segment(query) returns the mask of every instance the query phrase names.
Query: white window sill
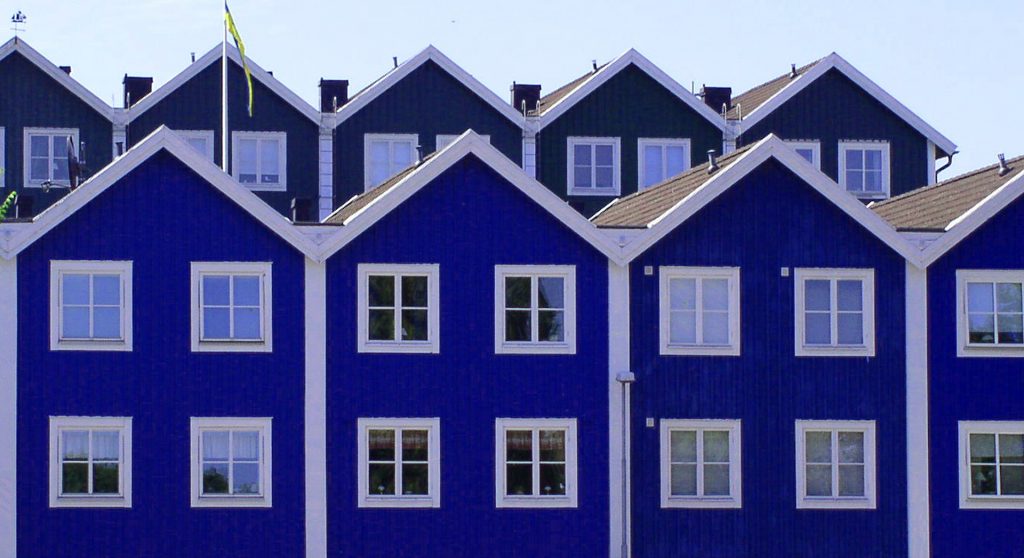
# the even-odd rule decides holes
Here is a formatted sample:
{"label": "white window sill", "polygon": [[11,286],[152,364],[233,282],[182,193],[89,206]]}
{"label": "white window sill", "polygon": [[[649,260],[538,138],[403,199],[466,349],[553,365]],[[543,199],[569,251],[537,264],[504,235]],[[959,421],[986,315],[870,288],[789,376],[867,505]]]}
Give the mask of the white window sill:
{"label": "white window sill", "polygon": [[272,507],[270,500],[263,496],[255,497],[233,496],[201,496],[197,499],[193,499],[190,507],[197,508],[268,508]]}
{"label": "white window sill", "polygon": [[710,497],[669,497],[661,502],[662,509],[739,509],[742,507],[740,499],[730,497],[714,498]]}
{"label": "white window sill", "polygon": [[496,508],[577,508],[577,502],[568,496],[524,496],[520,497],[508,496],[499,500],[496,504]]}
{"label": "white window sill", "polygon": [[440,502],[439,498],[428,496],[394,496],[374,497],[369,496],[360,498],[357,507],[365,508],[440,508]]}
{"label": "white window sill", "polygon": [[567,343],[502,343],[496,347],[495,354],[559,354],[574,355],[576,351],[575,345]]}
{"label": "white window sill", "polygon": [[132,508],[131,500],[123,496],[58,496],[50,500],[50,508]]}
{"label": "white window sill", "polygon": [[980,509],[1003,510],[1017,510],[1024,509],[1024,496],[992,496],[988,497],[982,496],[970,496],[965,499],[961,497],[960,506],[961,509]]}
{"label": "white window sill", "polygon": [[875,502],[868,498],[863,497],[861,498],[807,498],[799,499],[797,503],[797,509],[822,509],[855,510],[859,509],[864,510],[872,510],[876,509]]}
{"label": "white window sill", "polygon": [[667,345],[660,348],[660,355],[681,356],[738,356],[741,354],[739,345],[732,346],[690,345]]}
{"label": "white window sill", "polygon": [[800,357],[875,357],[874,347],[860,346],[805,346],[798,346],[795,356]]}
{"label": "white window sill", "polygon": [[423,342],[369,342],[363,341],[358,347],[358,353],[402,353],[435,354],[440,353],[437,343],[429,341]]}
{"label": "white window sill", "polygon": [[621,190],[618,188],[613,188],[609,189],[568,189],[568,196],[583,196],[598,197],[619,196]]}
{"label": "white window sill", "polygon": [[192,352],[230,352],[257,353],[272,352],[272,344],[268,341],[200,341],[192,346]]}
{"label": "white window sill", "polygon": [[1024,357],[1024,345],[1000,345],[992,344],[982,345],[959,345],[957,353],[957,357],[996,357],[1017,358]]}
{"label": "white window sill", "polygon": [[123,340],[97,340],[82,339],[78,340],[59,340],[49,348],[53,351],[112,351],[131,352],[133,348],[131,344]]}

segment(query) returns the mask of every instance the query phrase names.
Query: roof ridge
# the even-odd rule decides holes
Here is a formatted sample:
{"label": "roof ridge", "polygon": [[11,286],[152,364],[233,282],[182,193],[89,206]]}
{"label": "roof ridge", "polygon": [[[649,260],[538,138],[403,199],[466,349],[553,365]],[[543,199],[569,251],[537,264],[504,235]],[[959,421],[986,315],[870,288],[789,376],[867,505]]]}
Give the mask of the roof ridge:
{"label": "roof ridge", "polygon": [[[758,85],[749,88],[743,92],[731,98],[736,99],[756,90],[760,89],[773,83],[787,76],[792,72],[788,72],[770,79]],[[803,74],[803,72],[824,60],[828,56],[825,56],[801,66],[797,68],[798,77]]]}
{"label": "roof ridge", "polygon": [[[873,207],[881,207],[896,202],[934,191],[937,188],[954,186],[956,183],[998,168],[999,164],[997,163],[967,171],[961,174],[939,182],[935,184],[923,186],[879,202],[873,204]],[[1007,159],[1005,163],[1024,162],[1024,154]]]}

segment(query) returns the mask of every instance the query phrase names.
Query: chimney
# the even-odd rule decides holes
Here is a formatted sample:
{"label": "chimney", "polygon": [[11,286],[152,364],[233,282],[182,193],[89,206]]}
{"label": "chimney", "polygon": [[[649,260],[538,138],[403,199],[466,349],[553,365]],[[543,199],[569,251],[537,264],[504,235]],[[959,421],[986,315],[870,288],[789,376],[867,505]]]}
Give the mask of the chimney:
{"label": "chimney", "polygon": [[71,66],[59,66],[60,70],[61,70],[65,73],[70,76],[72,70]]}
{"label": "chimney", "polygon": [[124,107],[131,107],[152,91],[153,77],[141,77],[129,76],[125,74],[123,81]]}
{"label": "chimney", "polygon": [[699,96],[703,99],[705,103],[717,113],[722,114],[724,105],[726,111],[731,109],[731,87],[711,87],[703,85]]}
{"label": "chimney", "polygon": [[321,78],[319,85],[320,91],[320,111],[323,113],[330,113],[334,112],[348,101],[348,80],[331,80]]}
{"label": "chimney", "polygon": [[19,195],[15,202],[15,217],[17,218],[24,219],[33,217],[33,198],[26,196],[21,196]]}
{"label": "chimney", "polygon": [[293,198],[291,201],[291,215],[293,223],[314,222],[312,215],[313,204],[311,199],[305,198]]}
{"label": "chimney", "polygon": [[541,90],[542,86],[538,84],[521,84],[513,82],[510,88],[512,105],[518,112],[524,112],[524,108],[523,104],[525,101],[525,112],[528,113],[536,110],[541,94]]}

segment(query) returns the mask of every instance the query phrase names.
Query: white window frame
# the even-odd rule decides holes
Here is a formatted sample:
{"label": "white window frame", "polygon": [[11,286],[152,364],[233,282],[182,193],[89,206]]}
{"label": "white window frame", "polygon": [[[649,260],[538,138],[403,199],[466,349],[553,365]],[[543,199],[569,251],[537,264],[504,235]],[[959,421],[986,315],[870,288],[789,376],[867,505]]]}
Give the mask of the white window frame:
{"label": "white window frame", "polygon": [[[868,268],[795,268],[794,273],[794,340],[796,356],[821,357],[875,357],[875,288],[874,269]],[[837,289],[832,286],[830,306],[832,345],[805,345],[804,284],[806,280],[828,280],[834,285],[837,280],[852,280],[862,280],[863,345],[838,345],[837,308]]]}
{"label": "white window frame", "polygon": [[[357,316],[358,338],[357,351],[361,353],[440,353],[439,264],[370,264],[364,263],[357,266],[358,283],[357,302]],[[396,334],[394,340],[369,340],[369,307],[368,303],[369,287],[369,279],[370,275],[413,276],[426,276],[428,283],[428,339],[424,341],[401,340],[399,334],[401,326],[400,312],[402,307],[401,288],[395,288],[395,322]]]}
{"label": "white window frame", "polygon": [[[1024,509],[1024,495],[971,495],[970,460],[970,452],[969,435],[974,434],[988,434],[992,435],[1007,434],[1024,434],[1024,421],[958,421],[958,438],[960,505],[960,509]],[[999,475],[998,450],[997,444],[997,461],[994,465],[997,471],[997,484]]]}
{"label": "white window frame", "polygon": [[418,158],[419,134],[368,133],[364,135],[363,165],[364,173],[364,191],[369,191],[381,184],[372,184],[371,167],[371,151],[370,147],[372,142],[388,142],[389,146],[389,164],[391,171],[390,176],[380,183],[382,184],[393,177],[404,169],[394,169],[393,154],[393,144],[399,142],[407,142],[411,143],[411,159],[410,164],[415,164]]}
{"label": "white window frame", "polygon": [[[357,464],[358,462],[357,484],[359,492],[357,505],[361,508],[439,508],[441,503],[440,448],[440,418],[357,418],[358,439]],[[375,429],[396,430],[396,495],[369,495],[369,485],[368,432]],[[427,495],[399,495],[401,484],[401,430],[428,430],[428,483],[429,487]]]}
{"label": "white window frame", "polygon": [[257,161],[257,181],[253,183],[238,183],[249,191],[287,191],[287,133],[282,131],[233,131],[231,136],[232,142],[231,148],[232,154],[231,175],[238,182],[238,173],[239,157],[238,142],[243,139],[260,141],[271,140],[277,140],[280,182],[276,183],[263,183],[261,177],[261,165],[260,156],[261,150],[258,142],[256,155]]}
{"label": "white window frame", "polygon": [[[646,160],[644,156],[644,149],[647,147],[660,147],[663,153],[662,162],[662,169],[663,177],[662,182],[678,174],[673,175],[668,173],[667,164],[667,160],[664,156],[664,149],[668,147],[684,147],[686,152],[684,164],[684,168],[680,172],[684,172],[692,167],[692,159],[691,142],[690,138],[638,138],[637,157],[637,165],[638,169],[637,180],[637,190],[643,190],[650,187],[643,185],[646,172]],[[652,186],[661,183],[656,181]]]}
{"label": "white window frame", "polygon": [[[574,265],[495,265],[494,307],[495,311],[495,354],[576,354],[576,269]],[[559,277],[563,279],[565,308],[565,330],[564,341],[558,342],[526,341],[505,341],[505,279],[509,276],[531,277],[531,338],[534,338],[539,326],[537,301],[535,296],[538,277]]]}
{"label": "white window frame", "polygon": [[818,140],[785,140],[784,143],[794,150],[802,149],[811,151],[812,155],[812,159],[809,163],[817,169],[821,170],[820,141]]}
{"label": "white window frame", "polygon": [[[49,508],[132,508],[132,417],[125,417],[49,416]],[[121,456],[119,461],[120,483],[120,493],[116,495],[61,495],[62,483],[61,434],[62,430],[95,430],[116,431],[120,432]],[[92,450],[90,446],[90,463],[92,463]]]}
{"label": "white window frame", "polygon": [[[876,423],[872,420],[797,420],[795,424],[796,440],[796,509],[877,509]],[[832,497],[806,496],[806,433],[811,431],[830,431],[832,435]],[[838,496],[838,434],[840,432],[859,432],[864,434],[864,497]]]}
{"label": "white window frame", "polygon": [[[845,191],[861,199],[887,199],[890,195],[891,170],[890,145],[888,141],[863,141],[841,140],[838,144],[838,182]],[[846,154],[847,150],[880,150],[882,155],[882,192],[861,192],[849,190],[846,181]]]}
{"label": "white window frame", "polygon": [[[272,352],[273,327],[272,262],[191,262],[191,299],[190,303],[191,313],[191,352]],[[202,339],[202,280],[203,275],[257,275],[261,276],[262,301],[261,316],[262,340],[225,340],[207,341]]]}
{"label": "white window frame", "polygon": [[[133,351],[133,327],[132,280],[133,270],[131,261],[95,261],[73,260],[51,260],[50,265],[50,350],[107,351]],[[121,325],[122,339],[62,339],[62,299],[61,280],[64,273],[81,274],[118,274],[121,278]]]}
{"label": "white window frame", "polygon": [[[740,267],[681,267],[661,266],[659,270],[659,321],[660,355],[713,355],[736,356],[741,355]],[[726,279],[728,283],[729,311],[728,322],[730,343],[726,345],[714,345],[699,343],[691,345],[672,344],[671,339],[671,298],[670,285],[671,279],[697,279],[697,325],[697,334],[701,337],[702,314],[701,279]]]}
{"label": "white window frame", "polygon": [[186,143],[190,140],[197,139],[201,139],[206,141],[207,148],[205,152],[201,152],[211,161],[214,161],[214,142],[215,134],[214,130],[198,130],[191,129],[187,130],[175,130]]}
{"label": "white window frame", "polygon": [[[567,140],[567,161],[566,182],[567,194],[573,196],[619,196],[621,192],[621,137],[613,137],[569,136]],[[574,183],[574,147],[579,144],[592,145],[611,145],[613,149],[613,185],[611,189],[587,188],[577,188]],[[592,171],[592,178],[596,185],[596,178]]]}
{"label": "white window frame", "polygon": [[[497,508],[576,508],[578,499],[577,422],[575,418],[547,418],[539,419],[517,418],[496,418],[495,423],[495,504]],[[565,470],[566,486],[565,495],[549,496],[540,495],[518,496],[506,495],[506,430],[533,430],[532,459],[534,488],[539,491],[539,430],[565,430]]]}
{"label": "white window frame", "polygon": [[[435,151],[440,151],[455,141],[462,134],[437,134],[435,140]],[[486,141],[489,145],[491,142],[491,135],[479,135],[479,137]]]}
{"label": "white window frame", "polygon": [[46,135],[51,137],[50,142],[50,148],[52,152],[52,136],[58,136],[65,137],[72,136],[76,155],[80,145],[80,136],[79,129],[75,128],[54,128],[38,127],[28,128],[23,128],[23,183],[25,187],[34,188],[41,188],[44,182],[53,180],[52,174],[53,160],[57,154],[50,152],[49,179],[41,181],[34,181],[30,179],[31,151],[30,137],[36,135]]}
{"label": "white window frame", "polygon": [[[741,421],[730,419],[661,419],[660,424],[660,465],[661,507],[666,508],[737,509],[742,507],[742,458]],[[697,482],[698,492],[703,491],[703,431],[729,431],[729,450],[730,496],[676,496],[671,494],[671,431],[697,431]]]}
{"label": "white window frame", "polygon": [[[190,480],[191,508],[272,508],[272,418],[266,417],[190,417]],[[261,446],[260,476],[262,495],[202,495],[203,474],[202,469],[202,433],[208,430],[220,431],[227,430],[260,431]]]}
{"label": "white window frame", "polygon": [[990,344],[976,343],[970,343],[969,336],[967,285],[972,282],[992,283],[1005,282],[1024,284],[1024,270],[958,270],[956,271],[957,345],[957,357],[1024,357],[1024,344],[1019,345],[994,343]]}

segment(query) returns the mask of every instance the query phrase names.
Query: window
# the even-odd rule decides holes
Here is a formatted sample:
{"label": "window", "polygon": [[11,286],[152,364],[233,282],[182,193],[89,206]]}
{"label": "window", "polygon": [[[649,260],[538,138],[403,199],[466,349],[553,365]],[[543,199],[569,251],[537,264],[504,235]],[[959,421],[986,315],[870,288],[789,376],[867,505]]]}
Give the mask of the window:
{"label": "window", "polygon": [[439,266],[435,264],[359,264],[358,314],[359,352],[394,352],[439,353]]}
{"label": "window", "polygon": [[874,356],[874,271],[870,269],[837,269],[797,268],[795,272],[795,347],[797,356]]}
{"label": "window", "polygon": [[504,266],[495,266],[495,353],[548,353],[575,354],[575,266]]}
{"label": "window", "polygon": [[620,138],[608,138],[568,137],[567,141],[568,157],[567,173],[568,195],[620,195]]}
{"label": "window", "polygon": [[121,507],[128,508],[132,507],[131,484],[131,433],[132,421],[130,417],[61,417],[50,417],[49,428],[50,507]]}
{"label": "window", "polygon": [[440,507],[440,435],[439,418],[417,419],[373,419],[361,418],[357,420],[359,446],[358,453],[358,484],[360,492],[358,503],[359,507]]}
{"label": "window", "polygon": [[272,287],[270,262],[193,262],[191,266],[192,298],[191,334],[193,351],[256,352],[270,352],[272,348]]}
{"label": "window", "polygon": [[814,167],[820,170],[820,142],[817,140],[795,141],[786,140],[785,143],[789,146]]}
{"label": "window", "polygon": [[1024,283],[1024,270],[958,270],[956,274],[957,282],[957,316],[958,341],[957,354],[961,356],[995,356],[1024,357],[1024,308],[1022,304],[1022,287]]}
{"label": "window", "polygon": [[686,138],[639,138],[638,143],[638,183],[641,190],[656,184],[677,175],[690,168],[690,140]]}
{"label": "window", "polygon": [[50,272],[50,350],[101,350],[132,351],[132,261],[51,261]]}
{"label": "window", "polygon": [[364,185],[366,192],[381,184],[401,171],[409,167],[416,161],[419,143],[418,134],[365,134],[364,139]]}
{"label": "window", "polygon": [[286,132],[245,132],[237,131],[232,133],[232,174],[239,183],[251,190],[262,191],[286,191]]}
{"label": "window", "polygon": [[996,421],[960,421],[959,425],[960,471],[960,508],[983,508],[1024,509],[1024,422]]}
{"label": "window", "polygon": [[740,508],[742,499],[741,482],[741,445],[739,420],[661,420],[661,508]]}
{"label": "window", "polygon": [[210,162],[214,160],[214,130],[177,130],[177,132],[187,143],[205,156]]}
{"label": "window", "polygon": [[64,185],[69,184],[68,145],[68,137],[72,137],[72,143],[77,154],[79,142],[79,133],[76,129],[32,128],[24,128],[24,184],[28,187],[41,187],[46,181]]}
{"label": "window", "polygon": [[496,419],[496,507],[564,507],[573,508],[577,506],[576,419],[506,419]]}
{"label": "window", "polygon": [[740,355],[740,344],[739,267],[708,268],[688,267],[661,267],[660,272],[660,353],[667,355]]}
{"label": "window", "polygon": [[876,509],[875,475],[875,421],[796,421],[797,508]]}
{"label": "window", "polygon": [[272,418],[191,418],[191,507],[272,507],[272,439],[271,434]]}
{"label": "window", "polygon": [[860,197],[872,199],[887,198],[889,194],[889,144],[885,142],[862,142],[840,141],[839,146],[839,182],[847,191]]}
{"label": "window", "polygon": [[[455,141],[460,136],[455,134],[438,134],[436,137],[435,151],[440,151]],[[480,137],[490,144],[490,135],[480,135]]]}

